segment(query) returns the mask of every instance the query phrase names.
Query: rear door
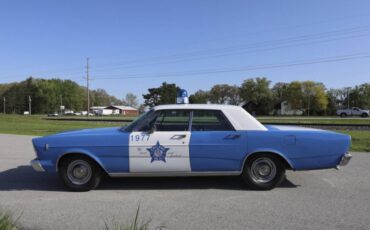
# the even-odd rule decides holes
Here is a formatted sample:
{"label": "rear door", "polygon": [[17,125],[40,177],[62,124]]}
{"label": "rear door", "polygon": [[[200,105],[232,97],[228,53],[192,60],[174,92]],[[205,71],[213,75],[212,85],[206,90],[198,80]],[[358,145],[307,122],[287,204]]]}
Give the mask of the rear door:
{"label": "rear door", "polygon": [[130,172],[140,173],[163,172],[190,172],[189,148],[190,136],[191,134],[189,130],[190,110],[163,110],[161,111],[157,111],[155,115],[142,130],[131,133],[129,140],[129,164]]}
{"label": "rear door", "polygon": [[239,171],[241,168],[241,162],[247,151],[247,135],[246,131],[237,131],[235,129],[221,110],[194,110],[193,112],[191,129],[190,150],[190,161],[192,172],[201,171],[205,172],[228,171]]}

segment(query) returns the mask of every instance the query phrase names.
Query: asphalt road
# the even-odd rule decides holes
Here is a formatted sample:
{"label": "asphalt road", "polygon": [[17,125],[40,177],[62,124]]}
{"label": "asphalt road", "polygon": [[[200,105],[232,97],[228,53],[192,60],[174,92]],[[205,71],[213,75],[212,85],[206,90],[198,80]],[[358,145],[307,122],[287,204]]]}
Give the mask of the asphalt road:
{"label": "asphalt road", "polygon": [[271,191],[253,191],[245,189],[237,177],[186,178],[146,178],[112,179],[106,180],[98,190],[82,193],[66,192],[56,176],[33,172],[28,163],[34,156],[29,136],[4,135],[0,134],[0,207],[13,213],[14,217],[19,217],[19,223],[27,228],[36,229],[104,229],[104,223],[125,222],[132,220],[139,203],[141,215],[144,219],[152,219],[150,226],[155,227],[163,224],[169,229],[361,229],[370,229],[370,153],[353,153],[354,157],[350,164],[338,171],[332,170],[297,172],[288,172],[286,181],[279,187]]}

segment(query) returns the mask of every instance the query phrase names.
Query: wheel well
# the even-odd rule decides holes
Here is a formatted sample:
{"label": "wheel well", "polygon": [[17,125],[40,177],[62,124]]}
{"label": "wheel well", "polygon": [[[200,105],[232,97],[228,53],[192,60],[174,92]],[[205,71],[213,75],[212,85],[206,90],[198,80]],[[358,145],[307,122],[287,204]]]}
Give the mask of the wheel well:
{"label": "wheel well", "polygon": [[87,158],[95,163],[101,170],[103,172],[106,174],[108,173],[105,170],[96,160],[89,156],[85,154],[77,153],[69,153],[62,155],[57,161],[57,171],[59,171],[61,163],[62,162],[67,159],[71,157],[74,157],[79,156],[85,158]]}
{"label": "wheel well", "polygon": [[259,152],[255,152],[251,154],[250,154],[245,158],[243,166],[244,168],[244,166],[250,157],[251,157],[258,154],[267,154],[272,155],[276,157],[284,164],[285,168],[285,169],[292,170],[293,170],[292,166],[289,163],[285,158],[278,154],[273,152],[263,151]]}

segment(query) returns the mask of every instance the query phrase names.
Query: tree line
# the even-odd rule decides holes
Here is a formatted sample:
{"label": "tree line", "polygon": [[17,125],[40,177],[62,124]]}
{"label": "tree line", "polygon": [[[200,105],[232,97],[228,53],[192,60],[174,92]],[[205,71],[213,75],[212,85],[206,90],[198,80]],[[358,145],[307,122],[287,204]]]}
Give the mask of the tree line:
{"label": "tree line", "polygon": [[[305,81],[279,82],[272,85],[269,79],[262,77],[258,77],[244,80],[241,85],[218,84],[207,90],[199,90],[189,96],[189,102],[198,104],[207,103],[240,105],[242,103],[252,103],[254,106],[252,112],[258,115],[274,115],[282,101],[286,101],[293,110],[301,110],[303,114],[316,115],[334,115],[338,108],[351,107],[370,108],[370,83],[366,83],[349,88],[327,89],[323,83],[311,81]],[[60,105],[64,105],[66,109],[70,109],[76,111],[86,111],[87,107],[87,94],[86,87],[81,86],[71,80],[51,79],[40,79],[31,77],[23,81],[16,83],[0,84],[0,99],[6,98],[5,109],[7,113],[21,113],[28,110],[30,96],[32,107],[32,113],[47,113],[59,111]],[[173,83],[163,82],[159,87],[149,88],[147,93],[142,95],[144,100],[144,104],[140,106],[141,111],[145,105],[150,107],[162,104],[172,104],[176,103],[176,96],[181,87]],[[90,106],[126,105],[138,108],[139,107],[136,95],[128,92],[123,100],[108,94],[104,89],[97,89],[95,90],[90,90]]]}
{"label": "tree line", "polygon": [[[87,111],[87,92],[86,87],[83,87],[70,80],[52,79],[40,79],[31,77],[23,81],[15,83],[4,84],[0,84],[0,97],[3,103],[4,103],[3,99],[5,98],[5,109],[6,113],[22,113],[29,110],[29,97],[31,100],[32,113],[41,114],[59,111],[61,105],[64,105],[66,109],[77,111]],[[119,105],[125,104],[123,105],[137,106],[137,97],[131,93],[127,94],[125,99],[121,100],[109,94],[103,89],[97,89],[95,90],[90,90],[90,106],[96,106],[103,105],[108,106],[112,104]],[[1,107],[1,112],[3,112],[3,107]]]}
{"label": "tree line", "polygon": [[[279,82],[272,85],[269,79],[262,77],[258,77],[244,80],[241,85],[235,85],[221,84],[215,85],[209,90],[199,90],[192,94],[189,98],[190,103],[200,104],[207,103],[240,105],[242,103],[253,103],[254,107],[252,112],[257,115],[273,115],[277,113],[280,104],[285,101],[288,103],[291,109],[298,110],[307,115],[335,115],[337,108],[351,107],[370,108],[370,84],[366,83],[349,88],[331,89],[327,89],[323,83],[311,81],[293,81],[288,83],[284,82]],[[171,104],[175,103],[176,93],[181,87],[175,84],[171,84],[164,82],[160,87],[148,89],[148,93],[143,95],[145,105],[152,106],[162,104]]]}

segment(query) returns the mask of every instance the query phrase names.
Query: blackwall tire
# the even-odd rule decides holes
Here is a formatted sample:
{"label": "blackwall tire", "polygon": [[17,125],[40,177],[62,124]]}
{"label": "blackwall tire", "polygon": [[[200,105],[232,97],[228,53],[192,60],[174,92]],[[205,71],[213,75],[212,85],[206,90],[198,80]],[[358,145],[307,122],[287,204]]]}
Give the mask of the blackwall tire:
{"label": "blackwall tire", "polygon": [[255,154],[248,158],[243,168],[242,178],[245,183],[250,189],[259,190],[270,190],[274,188],[280,184],[284,180],[285,176],[285,165],[278,156],[272,154],[264,153]]}
{"label": "blackwall tire", "polygon": [[72,156],[64,159],[61,161],[59,169],[59,174],[63,182],[68,189],[72,191],[88,191],[94,189],[98,187],[101,181],[102,177],[102,173],[100,168],[94,161],[87,157],[81,156]]}

